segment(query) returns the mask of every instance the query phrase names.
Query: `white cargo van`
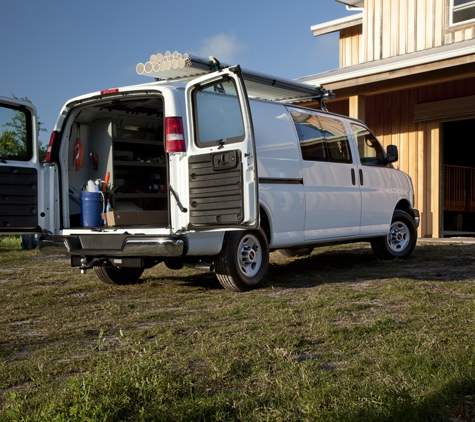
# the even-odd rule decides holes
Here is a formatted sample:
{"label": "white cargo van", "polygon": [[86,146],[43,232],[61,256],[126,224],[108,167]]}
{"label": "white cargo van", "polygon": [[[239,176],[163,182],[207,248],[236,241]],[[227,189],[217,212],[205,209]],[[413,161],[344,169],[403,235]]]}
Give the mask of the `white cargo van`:
{"label": "white cargo van", "polygon": [[[239,66],[220,68],[216,71],[190,70],[185,75],[188,83],[170,81],[171,77],[145,84],[102,91],[71,99],[63,107],[51,138],[46,163],[41,165],[38,158],[36,111],[31,104],[0,97],[0,148],[1,194],[0,215],[3,233],[39,233],[42,253],[69,255],[72,265],[84,272],[90,268],[105,283],[124,284],[137,282],[144,270],[162,262],[170,268],[179,269],[185,265],[215,272],[224,288],[236,291],[246,291],[256,286],[266,275],[270,251],[281,250],[289,255],[305,254],[322,245],[367,241],[381,258],[407,258],[414,251],[419,214],[414,208],[414,193],[410,178],[390,165],[397,160],[397,149],[391,145],[386,152],[362,121],[299,106],[318,92],[306,85],[241,70]],[[23,122],[24,132],[12,132],[12,122]]]}

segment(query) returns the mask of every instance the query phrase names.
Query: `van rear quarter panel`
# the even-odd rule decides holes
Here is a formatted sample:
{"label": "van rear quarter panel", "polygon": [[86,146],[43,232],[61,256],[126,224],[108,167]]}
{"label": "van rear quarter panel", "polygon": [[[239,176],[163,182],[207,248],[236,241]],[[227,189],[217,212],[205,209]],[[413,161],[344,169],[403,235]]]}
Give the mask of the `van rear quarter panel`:
{"label": "van rear quarter panel", "polygon": [[297,135],[293,121],[284,105],[262,101],[251,100],[250,105],[252,114],[257,154],[260,203],[268,214],[271,227],[271,236],[270,247],[285,247],[303,241],[303,235],[305,216],[305,199],[302,182],[302,176],[301,155]]}

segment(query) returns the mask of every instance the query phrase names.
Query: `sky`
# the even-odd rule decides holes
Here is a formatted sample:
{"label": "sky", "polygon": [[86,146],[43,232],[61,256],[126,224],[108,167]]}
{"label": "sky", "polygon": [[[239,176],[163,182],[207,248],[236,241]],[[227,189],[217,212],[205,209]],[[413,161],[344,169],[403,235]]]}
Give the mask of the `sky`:
{"label": "sky", "polygon": [[0,96],[27,98],[36,106],[42,127],[47,130],[40,134],[40,143],[47,145],[62,106],[73,97],[110,88],[149,82],[151,77],[136,74],[135,67],[140,62],[145,63],[153,54],[177,51],[202,57],[215,56],[223,63],[238,64],[247,69],[290,79],[294,79],[338,68],[338,33],[313,38],[311,26],[354,14],[346,6],[333,0],[266,1],[260,0],[240,0],[236,2],[209,0],[0,0],[0,36]]}

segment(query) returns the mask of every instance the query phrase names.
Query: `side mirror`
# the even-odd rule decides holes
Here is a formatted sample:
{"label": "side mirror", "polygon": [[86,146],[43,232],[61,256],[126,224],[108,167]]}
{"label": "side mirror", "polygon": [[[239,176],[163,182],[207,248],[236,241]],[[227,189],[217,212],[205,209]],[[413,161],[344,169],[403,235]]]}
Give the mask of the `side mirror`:
{"label": "side mirror", "polygon": [[398,150],[396,145],[388,145],[387,149],[386,162],[386,163],[390,163],[397,162],[398,160]]}

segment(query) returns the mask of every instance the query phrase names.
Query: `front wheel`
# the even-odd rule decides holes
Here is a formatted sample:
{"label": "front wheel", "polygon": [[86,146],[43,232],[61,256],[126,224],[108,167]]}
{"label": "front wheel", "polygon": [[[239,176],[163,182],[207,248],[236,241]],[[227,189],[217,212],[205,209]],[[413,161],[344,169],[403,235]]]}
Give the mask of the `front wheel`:
{"label": "front wheel", "polygon": [[220,283],[225,289],[240,292],[247,291],[257,286],[263,279],[267,271],[269,259],[269,250],[266,236],[262,229],[257,230],[235,231],[226,233],[224,240],[222,249],[215,261],[215,269],[217,277]]}
{"label": "front wheel", "polygon": [[94,266],[94,271],[96,275],[99,279],[105,283],[109,284],[124,285],[133,284],[137,283],[143,273],[144,269],[140,268],[126,267],[120,267]]}
{"label": "front wheel", "polygon": [[389,233],[385,236],[372,240],[371,245],[373,250],[376,255],[383,259],[408,258],[412,253],[416,245],[417,239],[417,232],[413,218],[406,212],[401,210],[400,210],[396,210],[392,220]]}

